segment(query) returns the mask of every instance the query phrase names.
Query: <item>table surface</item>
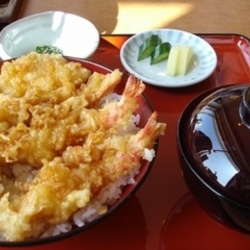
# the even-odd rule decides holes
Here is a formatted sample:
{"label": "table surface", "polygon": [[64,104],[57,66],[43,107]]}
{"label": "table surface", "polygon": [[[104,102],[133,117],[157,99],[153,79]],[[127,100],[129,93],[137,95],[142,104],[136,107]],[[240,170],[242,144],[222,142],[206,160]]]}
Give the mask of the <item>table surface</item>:
{"label": "table surface", "polygon": [[[158,249],[162,250],[169,249],[197,250],[201,249],[225,249],[229,250],[242,249],[249,249],[250,241],[250,236],[227,227],[214,219],[198,206],[189,192],[185,184],[181,171],[177,150],[176,133],[178,121],[181,113],[189,102],[198,95],[209,89],[234,83],[250,82],[250,44],[249,39],[239,35],[197,34],[213,46],[218,57],[218,63],[216,69],[210,77],[200,83],[190,87],[174,89],[162,88],[146,84],[145,94],[152,106],[159,114],[159,121],[167,123],[166,134],[159,139],[158,152],[152,169],[141,187],[131,199],[113,214],[100,223],[85,231],[63,240],[40,246],[33,246],[32,249],[40,250],[45,249],[84,249],[106,250],[125,249],[145,250]],[[100,45],[91,60],[112,69],[118,68],[125,72],[119,57],[119,52],[122,45],[130,36],[126,35],[101,36]],[[0,247],[1,250],[14,249],[12,248]],[[29,246],[20,249],[31,249]]]}
{"label": "table surface", "polygon": [[165,0],[146,0],[142,1],[124,0],[68,0],[21,0],[22,4],[19,10],[17,18],[21,18],[33,14],[44,11],[53,10],[59,10],[74,13],[84,17],[94,23],[101,34],[129,34],[156,28],[171,28],[180,29],[195,33],[235,33],[244,35],[250,37],[250,28],[249,30],[250,18],[249,12],[250,6],[250,0],[244,0],[237,1],[233,0],[222,1],[212,0],[192,0],[188,1],[178,0],[173,1]]}

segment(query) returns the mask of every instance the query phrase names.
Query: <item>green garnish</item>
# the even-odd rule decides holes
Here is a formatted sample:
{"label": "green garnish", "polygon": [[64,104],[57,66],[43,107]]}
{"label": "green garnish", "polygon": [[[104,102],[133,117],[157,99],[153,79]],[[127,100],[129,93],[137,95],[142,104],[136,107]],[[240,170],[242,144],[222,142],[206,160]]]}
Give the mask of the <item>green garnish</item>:
{"label": "green garnish", "polygon": [[155,49],[151,56],[151,60],[150,64],[152,65],[168,59],[171,47],[171,44],[169,42],[165,42],[160,44],[159,44]]}
{"label": "green garnish", "polygon": [[54,46],[50,46],[44,45],[46,46],[37,46],[36,48],[36,52],[42,54],[63,54],[63,51],[60,49]]}
{"label": "green garnish", "polygon": [[138,61],[140,61],[150,56],[154,51],[156,46],[161,43],[161,40],[158,35],[152,34],[150,37],[146,38],[146,40],[141,44],[139,48]]}

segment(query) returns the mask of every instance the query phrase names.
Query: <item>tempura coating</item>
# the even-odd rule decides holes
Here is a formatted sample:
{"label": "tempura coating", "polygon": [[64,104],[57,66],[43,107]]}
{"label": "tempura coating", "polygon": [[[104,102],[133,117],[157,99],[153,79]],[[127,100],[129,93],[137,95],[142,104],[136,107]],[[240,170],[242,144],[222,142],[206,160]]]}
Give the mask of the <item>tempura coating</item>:
{"label": "tempura coating", "polygon": [[[130,128],[132,115],[138,107],[138,100],[146,86],[131,74],[121,96],[116,100],[102,99],[107,97],[121,80],[121,72],[116,70],[109,74],[89,73],[87,69],[82,69],[78,63],[67,62],[61,55],[38,55],[31,53],[3,66],[3,73],[0,77],[0,148],[0,236],[7,241],[21,241],[38,237],[49,227],[69,220],[74,213],[88,204],[95,197],[99,194],[102,188],[122,177],[138,165],[140,161],[145,155],[145,149],[151,149],[156,139],[164,132],[166,124],[157,123],[157,112],[153,113],[144,128],[138,129],[135,124]],[[46,70],[37,66],[42,63],[46,66]],[[46,87],[41,91],[43,83]],[[18,87],[16,86],[18,82],[22,84]],[[47,76],[43,77],[46,72]]]}
{"label": "tempura coating", "polygon": [[27,102],[33,105],[44,102],[48,102],[54,104],[59,103],[67,99],[76,93],[76,90],[79,85],[86,82],[91,74],[90,70],[83,67],[82,68],[80,63],[69,62],[63,57],[59,55],[55,55],[51,56],[47,54],[43,56],[34,52],[32,52],[26,56],[18,58],[13,61],[5,62],[1,68],[0,83],[0,92],[9,96],[18,98],[22,98]]}

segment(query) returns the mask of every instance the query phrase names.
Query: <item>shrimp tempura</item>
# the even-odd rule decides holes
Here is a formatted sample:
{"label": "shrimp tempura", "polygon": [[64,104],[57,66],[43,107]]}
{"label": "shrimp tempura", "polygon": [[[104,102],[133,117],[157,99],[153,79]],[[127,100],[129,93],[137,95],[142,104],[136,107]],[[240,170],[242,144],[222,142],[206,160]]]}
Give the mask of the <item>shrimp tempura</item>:
{"label": "shrimp tempura", "polygon": [[[90,75],[87,69],[82,70],[79,64],[68,63],[58,55],[37,55],[32,53],[4,65],[4,73],[0,78],[0,226],[0,236],[7,241],[22,241],[39,237],[46,229],[64,222],[68,222],[79,209],[86,208],[101,192],[105,188],[139,167],[142,158],[148,160],[147,153],[153,151],[156,139],[164,132],[166,125],[157,121],[157,113],[153,112],[144,126],[139,128],[133,120],[137,114],[138,108],[145,85],[132,75],[128,79],[121,95],[116,96],[115,100],[109,98],[115,87],[121,81],[121,72],[116,70],[107,75],[96,73]],[[40,71],[38,66],[42,62],[47,66]],[[8,81],[3,91],[3,82]],[[34,70],[37,71],[37,83]],[[61,81],[60,76],[66,81]]]}

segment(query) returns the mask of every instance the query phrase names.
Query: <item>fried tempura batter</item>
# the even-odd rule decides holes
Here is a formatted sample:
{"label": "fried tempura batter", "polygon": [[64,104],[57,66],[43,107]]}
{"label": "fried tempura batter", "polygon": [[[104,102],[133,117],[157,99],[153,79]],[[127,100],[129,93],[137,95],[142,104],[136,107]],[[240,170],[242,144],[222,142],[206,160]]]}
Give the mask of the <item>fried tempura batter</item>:
{"label": "fried tempura batter", "polygon": [[114,88],[121,80],[121,74],[118,70],[106,75],[91,72],[83,68],[77,63],[67,62],[62,56],[31,53],[3,66],[3,70],[0,79],[0,152],[2,166],[0,168],[0,234],[5,241],[22,241],[26,239],[38,237],[49,226],[67,221],[77,210],[84,207],[100,192],[102,188],[122,177],[139,164],[140,160],[144,155],[145,148],[151,149],[155,141],[164,130],[166,125],[156,121],[157,116],[154,112],[143,129],[127,131],[133,113],[138,107],[137,99],[144,90],[145,85],[134,77],[130,76],[119,101],[103,102],[99,107],[100,99],[112,92]]}
{"label": "fried tempura batter", "polygon": [[[141,94],[144,89],[144,84],[136,84],[136,79],[131,76],[125,88],[120,101],[118,102],[106,103],[101,109],[86,108],[82,96],[74,96],[64,101],[57,105],[52,105],[45,103],[39,105],[29,106],[25,113],[29,113],[29,122],[19,122],[0,135],[0,153],[3,158],[2,162],[16,162],[27,163],[35,167],[41,167],[43,159],[51,160],[65,150],[67,146],[76,144],[83,143],[87,134],[91,132],[95,132],[99,129],[105,130],[111,129],[115,132],[121,125],[126,126],[130,122],[131,114],[137,107],[137,97]],[[117,74],[115,70],[111,75]],[[8,116],[4,117],[8,122]],[[120,123],[116,122],[120,119]]]}
{"label": "fried tempura batter", "polygon": [[0,86],[0,92],[8,95],[12,97],[21,97],[29,103],[33,105],[43,102],[55,103],[59,103],[62,101],[67,99],[76,93],[77,87],[83,83],[86,83],[91,73],[88,69],[81,67],[80,63],[67,62],[63,57],[55,55],[51,57],[47,55],[41,57],[36,53],[31,53],[26,57],[17,58],[14,62],[5,62],[1,69]]}

